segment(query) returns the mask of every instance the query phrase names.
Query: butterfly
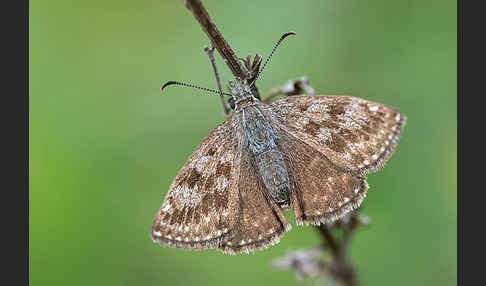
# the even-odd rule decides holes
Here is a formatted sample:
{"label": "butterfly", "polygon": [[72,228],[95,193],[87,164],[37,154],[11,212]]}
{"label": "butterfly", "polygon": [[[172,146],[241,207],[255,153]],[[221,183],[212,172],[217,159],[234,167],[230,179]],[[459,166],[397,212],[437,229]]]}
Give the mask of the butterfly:
{"label": "butterfly", "polygon": [[[230,254],[252,251],[274,245],[291,226],[282,211],[292,209],[296,225],[329,223],[338,219],[360,206],[369,188],[365,176],[383,166],[393,153],[407,118],[396,109],[390,106],[354,97],[321,95],[294,95],[278,99],[269,104],[260,100],[252,86],[260,74],[256,71],[251,79],[237,79],[229,83],[230,93],[201,88],[208,91],[229,95],[234,111],[227,119],[212,130],[191,155],[171,184],[167,194],[152,223],[151,236],[153,241],[165,246],[197,250],[215,248]],[[192,85],[178,82],[167,82],[161,89],[174,84],[196,87]],[[281,38],[265,63],[264,67],[283,38],[294,33],[286,33]],[[260,62],[246,67],[259,70]]]}

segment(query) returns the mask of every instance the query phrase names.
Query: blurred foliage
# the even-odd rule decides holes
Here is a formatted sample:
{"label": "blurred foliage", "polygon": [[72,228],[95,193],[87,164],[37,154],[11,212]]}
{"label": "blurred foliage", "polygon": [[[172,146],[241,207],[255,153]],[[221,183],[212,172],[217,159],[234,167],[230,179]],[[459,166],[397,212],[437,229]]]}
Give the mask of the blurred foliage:
{"label": "blurred foliage", "polygon": [[[311,227],[295,227],[274,247],[248,255],[228,256],[212,250],[199,252],[159,247],[149,239],[151,222],[174,176],[199,142],[224,118],[218,97],[210,97],[191,89],[173,87],[161,97],[158,86],[166,80],[185,80],[207,87],[217,87],[204,48],[208,41],[190,12],[177,0],[168,1],[88,0],[84,1],[32,0],[30,6],[30,275],[31,285],[229,285],[296,285],[293,272],[272,270],[269,263],[273,258],[284,255],[287,249],[315,247],[319,240]],[[359,276],[365,285],[454,285],[456,280],[456,21],[456,1],[422,0],[400,1],[373,0],[279,1],[202,1],[239,56],[257,53],[267,55],[280,34],[292,30],[298,33],[282,45],[258,83],[262,92],[298,76],[307,75],[318,94],[351,95],[395,106],[408,116],[408,122],[395,154],[381,171],[369,176],[370,189],[363,205],[363,212],[372,218],[372,225],[355,235],[351,253],[360,270]],[[232,78],[218,54],[217,60],[224,81]]]}

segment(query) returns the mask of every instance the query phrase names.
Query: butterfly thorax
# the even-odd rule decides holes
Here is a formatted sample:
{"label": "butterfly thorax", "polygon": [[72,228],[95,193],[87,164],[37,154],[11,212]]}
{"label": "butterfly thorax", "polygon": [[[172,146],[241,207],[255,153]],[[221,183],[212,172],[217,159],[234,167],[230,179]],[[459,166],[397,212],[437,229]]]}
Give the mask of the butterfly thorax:
{"label": "butterfly thorax", "polygon": [[[284,208],[288,208],[290,192],[289,179],[288,173],[283,156],[278,146],[279,137],[277,132],[271,127],[268,120],[262,112],[262,108],[265,108],[264,104],[251,96],[243,97],[239,98],[240,103],[235,111],[239,119],[245,146],[248,150],[251,157],[250,160],[254,161],[255,171],[264,184],[268,193],[278,205]],[[254,100],[247,99],[252,97]]]}
{"label": "butterfly thorax", "polygon": [[251,105],[256,102],[259,102],[253,95],[250,87],[246,80],[237,80],[236,82],[230,81],[229,84],[230,89],[232,98],[235,104],[235,111],[238,111],[242,109],[247,105]]}

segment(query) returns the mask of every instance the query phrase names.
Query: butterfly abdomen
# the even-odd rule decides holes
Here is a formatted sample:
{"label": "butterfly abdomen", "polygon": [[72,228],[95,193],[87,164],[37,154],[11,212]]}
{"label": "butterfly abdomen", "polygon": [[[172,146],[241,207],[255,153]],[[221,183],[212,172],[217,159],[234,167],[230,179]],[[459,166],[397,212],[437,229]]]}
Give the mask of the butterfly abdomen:
{"label": "butterfly abdomen", "polygon": [[287,207],[290,196],[289,191],[290,189],[288,172],[282,155],[275,142],[279,139],[277,134],[268,123],[268,122],[256,106],[246,107],[243,113],[243,129],[246,142],[249,150],[253,155],[255,166],[259,176],[264,184],[269,195],[273,198],[276,203],[285,208]]}
{"label": "butterfly abdomen", "polygon": [[288,201],[290,197],[289,190],[290,190],[288,173],[281,152],[276,148],[266,152],[255,155],[255,160],[259,174],[266,187],[267,190],[273,199],[279,204],[284,203]]}

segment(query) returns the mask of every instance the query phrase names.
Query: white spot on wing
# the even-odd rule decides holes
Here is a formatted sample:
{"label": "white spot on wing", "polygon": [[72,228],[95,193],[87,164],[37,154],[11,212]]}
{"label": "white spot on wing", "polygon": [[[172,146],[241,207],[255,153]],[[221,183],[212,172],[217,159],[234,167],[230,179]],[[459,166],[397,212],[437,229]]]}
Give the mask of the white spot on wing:
{"label": "white spot on wing", "polygon": [[321,141],[325,141],[330,139],[331,135],[331,134],[329,130],[330,129],[324,128],[320,128],[318,133],[317,136]]}
{"label": "white spot on wing", "polygon": [[226,162],[232,161],[233,157],[233,154],[229,152],[226,152],[226,153],[222,155],[219,159],[219,162],[222,164]]}
{"label": "white spot on wing", "polygon": [[162,211],[166,212],[171,208],[170,204],[167,203],[162,209]]}
{"label": "white spot on wing", "polygon": [[216,187],[218,191],[222,191],[225,190],[228,184],[228,182],[227,178],[221,176],[216,179]]}
{"label": "white spot on wing", "polygon": [[377,111],[379,107],[375,105],[370,105],[369,108],[370,111]]}

